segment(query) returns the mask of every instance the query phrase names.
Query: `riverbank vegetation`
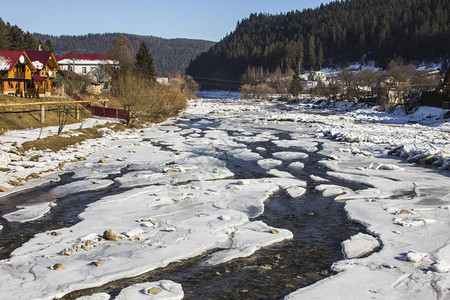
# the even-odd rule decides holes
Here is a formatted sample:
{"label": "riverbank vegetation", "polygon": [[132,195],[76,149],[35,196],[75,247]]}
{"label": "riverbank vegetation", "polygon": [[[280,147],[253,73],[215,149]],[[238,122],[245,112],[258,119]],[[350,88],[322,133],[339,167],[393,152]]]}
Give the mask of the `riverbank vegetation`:
{"label": "riverbank vegetation", "polygon": [[188,85],[185,89],[181,89],[185,80],[180,77],[179,83],[182,85],[167,85],[161,84],[156,81],[156,77],[157,71],[154,64],[153,58],[147,45],[143,42],[136,56],[134,54],[131,42],[123,35],[118,35],[116,39],[112,42],[107,52],[114,60],[118,62],[118,65],[104,65],[104,72],[111,78],[111,88],[108,96],[112,100],[111,105],[117,105],[129,112],[131,118],[137,118],[141,121],[157,122],[176,115],[186,107],[188,98],[192,95],[192,91],[193,85]]}

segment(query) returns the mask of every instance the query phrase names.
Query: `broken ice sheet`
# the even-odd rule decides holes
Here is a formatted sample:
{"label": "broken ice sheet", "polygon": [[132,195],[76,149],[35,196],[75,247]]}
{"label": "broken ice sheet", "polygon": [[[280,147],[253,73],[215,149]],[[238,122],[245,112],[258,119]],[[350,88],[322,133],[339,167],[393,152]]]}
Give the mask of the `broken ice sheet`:
{"label": "broken ice sheet", "polygon": [[367,234],[362,233],[358,233],[342,243],[343,251],[347,259],[355,258],[360,257],[367,254],[372,252],[375,249],[381,245],[378,240],[372,236]]}

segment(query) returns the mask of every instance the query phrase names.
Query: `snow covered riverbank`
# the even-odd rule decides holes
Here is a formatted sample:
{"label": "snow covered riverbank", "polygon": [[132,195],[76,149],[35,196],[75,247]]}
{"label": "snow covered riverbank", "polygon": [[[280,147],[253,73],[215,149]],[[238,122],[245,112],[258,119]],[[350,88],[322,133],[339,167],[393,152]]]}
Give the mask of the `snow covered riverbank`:
{"label": "snow covered riverbank", "polygon": [[[357,236],[343,244],[347,259],[335,263],[332,268],[337,274],[286,296],[290,299],[322,299],[332,296],[337,299],[419,299],[432,298],[445,299],[449,297],[450,236],[447,231],[450,221],[450,181],[448,171],[413,165],[405,160],[387,154],[402,149],[431,150],[442,157],[441,169],[446,169],[450,143],[449,136],[450,126],[437,111],[433,117],[415,115],[417,124],[405,125],[410,116],[392,115],[368,109],[361,109],[335,115],[311,108],[310,104],[288,105],[270,102],[233,100],[196,100],[176,124],[173,120],[141,130],[129,130],[117,133],[107,131],[103,138],[87,142],[58,154],[43,152],[36,163],[19,160],[14,162],[19,171],[32,172],[46,163],[55,164],[64,156],[84,156],[86,160],[66,165],[65,172],[73,172],[77,182],[59,186],[49,191],[49,197],[4,216],[7,220],[25,222],[40,218],[55,205],[55,199],[87,189],[105,189],[113,184],[124,190],[120,193],[105,197],[89,205],[78,217],[82,220],[74,226],[40,233],[12,253],[12,258],[0,262],[0,299],[12,299],[19,289],[23,299],[51,299],[62,296],[71,291],[100,285],[113,280],[134,276],[218,248],[204,262],[208,265],[217,265],[239,257],[247,257],[264,247],[293,238],[289,230],[274,227],[252,219],[264,213],[264,202],[277,191],[284,191],[293,198],[300,198],[313,191],[307,187],[313,184],[315,192],[346,202],[345,208],[351,218],[365,225],[371,235]],[[262,179],[233,179],[233,174],[221,158],[223,152],[239,161],[261,168]],[[327,180],[311,175],[308,180],[299,179],[308,157],[307,152],[316,152],[329,158],[319,162],[326,170]],[[267,158],[263,158],[265,147],[249,148],[247,144],[269,142],[284,149]],[[332,178],[364,185],[366,189],[352,190],[334,182]],[[144,285],[122,291],[129,297],[143,295]],[[5,154],[13,139],[12,134],[0,137]],[[359,258],[377,247],[379,241],[383,249],[367,257]],[[44,182],[46,177],[26,184],[22,189]],[[176,296],[183,295],[174,282],[165,286],[177,287]],[[4,167],[9,167],[12,162],[5,159]],[[26,157],[33,157],[36,153],[30,152]],[[107,300],[108,295],[96,295]],[[159,286],[159,293],[167,290]],[[115,180],[107,179],[114,174]]]}

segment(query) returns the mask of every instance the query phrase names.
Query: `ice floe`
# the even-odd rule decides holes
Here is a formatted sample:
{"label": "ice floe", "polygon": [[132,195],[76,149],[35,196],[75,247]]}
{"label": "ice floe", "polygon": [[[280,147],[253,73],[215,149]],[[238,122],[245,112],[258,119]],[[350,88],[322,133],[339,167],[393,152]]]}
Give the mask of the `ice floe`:
{"label": "ice floe", "polygon": [[274,154],[273,152],[273,156],[279,159],[284,160],[304,159],[308,157],[309,156],[305,153],[301,152],[275,152]]}
{"label": "ice floe", "polygon": [[356,234],[358,235],[353,236],[348,240],[344,241],[342,244],[344,254],[347,259],[356,258],[360,257],[366,254],[373,252],[374,249],[380,246],[380,244],[378,240],[372,236],[367,234],[361,233]]}
{"label": "ice floe", "polygon": [[172,281],[168,280],[161,280],[156,282],[149,282],[136,284],[126,288],[122,290],[118,296],[114,299],[121,300],[131,300],[129,299],[138,300],[152,299],[171,300],[180,300],[184,297],[184,293],[181,285]]}
{"label": "ice floe", "polygon": [[282,163],[282,161],[274,159],[270,159],[270,158],[268,159],[264,159],[257,161],[257,163],[260,167],[264,169],[269,170],[276,167],[280,166]]}

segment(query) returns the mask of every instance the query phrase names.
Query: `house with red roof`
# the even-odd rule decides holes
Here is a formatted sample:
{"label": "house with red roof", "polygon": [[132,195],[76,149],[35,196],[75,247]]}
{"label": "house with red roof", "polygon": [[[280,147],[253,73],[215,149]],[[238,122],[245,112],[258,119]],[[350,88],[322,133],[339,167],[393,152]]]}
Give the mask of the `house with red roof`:
{"label": "house with red roof", "polygon": [[110,59],[104,54],[79,54],[70,52],[62,56],[56,57],[59,65],[63,71],[68,71],[70,70],[80,75],[84,75],[88,74],[92,75],[92,72],[96,69],[101,65],[108,64],[115,64],[114,60]]}
{"label": "house with red roof", "polygon": [[37,70],[24,50],[0,50],[0,92],[3,94],[14,94],[26,92],[34,89],[34,84],[32,78],[32,74]]}
{"label": "house with red roof", "polygon": [[35,92],[39,92],[39,95],[44,96],[51,96],[53,87],[53,83],[56,76],[56,72],[60,70],[59,65],[52,51],[25,51],[31,61],[33,65],[36,69],[36,73],[32,75],[33,82],[35,86],[34,87]]}
{"label": "house with red roof", "polygon": [[101,65],[113,65],[117,64],[116,62],[104,54],[81,54],[70,52],[62,56],[56,58],[60,67],[62,71],[71,71],[79,75],[85,75],[89,76],[92,81],[90,88],[94,89],[90,92],[98,93],[102,90],[108,89],[108,82],[110,81],[110,77],[102,70]]}

